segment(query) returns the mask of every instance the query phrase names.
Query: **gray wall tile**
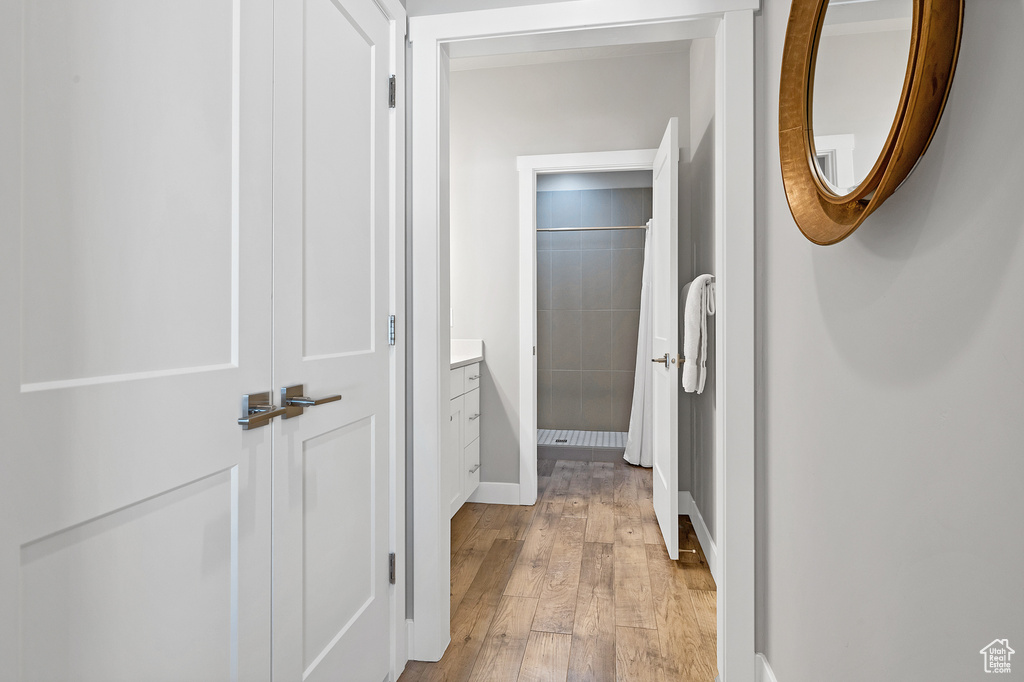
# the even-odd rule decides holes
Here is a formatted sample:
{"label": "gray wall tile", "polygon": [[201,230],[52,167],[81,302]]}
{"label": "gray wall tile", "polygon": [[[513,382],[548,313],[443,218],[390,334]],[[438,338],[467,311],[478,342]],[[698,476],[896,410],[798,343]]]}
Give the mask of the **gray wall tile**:
{"label": "gray wall tile", "polygon": [[612,250],[599,250],[593,251],[583,250],[582,255],[581,284],[581,302],[583,310],[610,310],[612,301]]}
{"label": "gray wall tile", "polygon": [[645,246],[646,230],[633,229],[631,230],[617,230],[613,232],[613,247],[618,249],[633,248],[643,249]]}
{"label": "gray wall tile", "polygon": [[582,301],[581,294],[581,251],[551,251],[551,309],[556,310],[580,310]]}
{"label": "gray wall tile", "polygon": [[551,295],[552,290],[551,271],[551,264],[552,256],[551,252],[537,252],[537,291],[538,299],[537,304],[539,310],[547,310],[551,309],[552,302]]}
{"label": "gray wall tile", "polygon": [[602,310],[604,311],[582,311],[582,346],[581,357],[582,369],[611,371],[612,317],[612,311]]}
{"label": "gray wall tile", "polygon": [[651,188],[642,189],[642,202],[641,225],[653,217],[653,208],[652,204],[653,200],[653,191]]}
{"label": "gray wall tile", "polygon": [[551,250],[579,250],[581,247],[581,232],[577,230],[565,231],[549,232],[549,244]]}
{"label": "gray wall tile", "polygon": [[556,425],[551,428],[570,429],[577,429],[582,428],[582,371],[552,371],[551,396],[551,424]]}
{"label": "gray wall tile", "polygon": [[611,373],[612,378],[611,401],[611,430],[620,431],[627,431],[629,427],[629,421],[632,403],[634,376],[634,372],[617,371]]}
{"label": "gray wall tile", "polygon": [[639,318],[639,311],[617,311],[612,312],[612,370],[634,371],[636,366],[636,359]]}
{"label": "gray wall tile", "polygon": [[557,445],[555,446],[537,446],[538,460],[559,460],[605,462],[616,463],[623,459],[624,448],[598,448]]}
{"label": "gray wall tile", "polygon": [[617,249],[612,252],[612,309],[624,309],[639,310],[644,252],[642,249]]}
{"label": "gray wall tile", "polygon": [[551,250],[551,233],[538,231],[537,234],[537,252]]}
{"label": "gray wall tile", "polygon": [[581,192],[581,225],[585,227],[604,226],[612,225],[611,218],[611,200],[612,190],[586,190]]}
{"label": "gray wall tile", "polygon": [[557,310],[551,312],[551,368],[557,370],[577,370],[581,369],[582,314],[580,310]]}
{"label": "gray wall tile", "polygon": [[537,310],[537,356],[538,370],[551,369],[551,355],[552,351],[551,340],[551,321],[552,311],[548,310]]}
{"label": "gray wall tile", "polygon": [[606,371],[583,371],[582,376],[582,412],[583,428],[590,430],[606,430],[611,420],[611,398],[612,372]]}
{"label": "gray wall tile", "polygon": [[643,211],[643,188],[630,188],[626,189],[611,189],[611,225],[627,226],[633,226],[642,224],[641,220]]}
{"label": "gray wall tile", "polygon": [[581,227],[581,206],[582,192],[577,190],[563,191],[551,192],[551,227]]}
{"label": "gray wall tile", "polygon": [[537,228],[548,228],[552,227],[551,221],[552,215],[551,208],[552,196],[552,192],[537,192]]}
{"label": "gray wall tile", "polygon": [[[624,448],[592,448],[592,461],[597,462],[619,463],[623,458],[624,452]],[[603,429],[606,430],[627,430],[625,429]]]}
{"label": "gray wall tile", "polygon": [[550,370],[538,370],[537,400],[538,422],[538,428],[544,429],[559,428],[552,420],[552,408],[551,395],[552,373]]}
{"label": "gray wall tile", "polygon": [[588,462],[593,460],[593,448],[558,445],[556,446],[538,446],[538,459],[566,460],[573,461],[583,461]]}
{"label": "gray wall tile", "polygon": [[[538,233],[538,330],[538,427],[543,428],[605,430],[627,430],[632,397],[645,233],[641,230],[583,230]],[[590,227],[643,224],[650,205],[650,189],[538,192],[538,227],[545,211],[551,227],[579,226]]]}
{"label": "gray wall tile", "polygon": [[588,230],[581,233],[581,247],[585,250],[598,249],[602,249],[606,250],[612,248],[613,243],[612,230]]}

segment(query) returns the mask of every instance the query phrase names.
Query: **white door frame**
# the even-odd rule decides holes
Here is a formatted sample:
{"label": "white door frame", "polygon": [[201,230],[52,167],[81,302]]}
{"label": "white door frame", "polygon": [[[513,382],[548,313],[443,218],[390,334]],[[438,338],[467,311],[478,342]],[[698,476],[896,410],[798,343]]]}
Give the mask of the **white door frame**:
{"label": "white door frame", "polygon": [[448,43],[501,36],[579,32],[629,26],[641,32],[647,27],[654,33],[666,24],[716,19],[716,130],[716,219],[717,315],[718,401],[716,417],[717,471],[716,509],[719,528],[718,664],[721,681],[755,682],[754,616],[754,161],[754,15],[760,8],[760,0],[654,0],[640,4],[609,0],[577,0],[536,5],[413,17],[409,21],[413,69],[412,170],[413,270],[411,288],[418,293],[413,302],[413,447],[414,535],[413,618],[409,623],[409,656],[418,660],[439,660],[450,641],[450,527],[448,509],[444,508],[441,457],[446,445],[442,420],[447,413],[450,342],[448,147]]}
{"label": "white door frame", "polygon": [[[519,176],[519,348],[520,434],[537,433],[537,357],[533,350],[537,344],[536,271],[537,267],[536,212],[537,176],[542,174],[621,171],[652,171],[657,149],[634,150],[523,156],[516,157]],[[520,438],[520,478],[519,487],[520,505],[532,505],[537,501],[538,493],[537,438]]]}
{"label": "white door frame", "polygon": [[[406,606],[405,558],[406,539],[406,412],[407,370],[404,344],[412,341],[398,328],[396,320],[396,334],[389,360],[390,383],[389,472],[390,486],[389,497],[389,550],[396,555],[395,580],[392,586],[389,622],[390,654],[390,679],[398,680],[409,657],[408,629],[405,624]],[[396,98],[389,122],[389,157],[391,164],[389,183],[389,264],[390,272],[389,310],[400,319],[406,308],[406,162],[406,103],[400,93],[406,78],[406,62],[407,14],[401,0],[374,0],[381,4],[390,21],[391,50],[387,56],[391,72],[396,77]]]}
{"label": "white door frame", "polygon": [[[403,342],[410,342],[399,325],[389,361],[390,416],[389,435],[389,547],[396,555],[396,579],[391,591],[389,626],[391,679],[397,680],[409,658],[408,629],[406,625],[405,539],[406,535],[406,483],[407,473],[405,463],[406,437],[406,362]],[[401,94],[406,75],[406,58],[407,14],[401,0],[373,0],[390,21],[390,51],[382,57],[388,60],[391,73],[396,76],[398,96],[389,121],[389,151],[390,169],[388,186],[389,196],[389,310],[399,316],[405,311],[406,292],[406,255],[408,247],[405,234],[406,211],[406,103]]]}

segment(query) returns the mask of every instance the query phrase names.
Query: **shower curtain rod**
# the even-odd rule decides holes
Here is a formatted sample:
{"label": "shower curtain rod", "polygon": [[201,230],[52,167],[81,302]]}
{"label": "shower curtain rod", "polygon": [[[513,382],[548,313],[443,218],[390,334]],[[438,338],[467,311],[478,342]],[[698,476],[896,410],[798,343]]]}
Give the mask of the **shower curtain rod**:
{"label": "shower curtain rod", "polygon": [[641,225],[637,226],[606,226],[584,227],[572,227],[550,228],[537,228],[538,232],[571,231],[609,230],[636,229],[647,229],[647,225]]}

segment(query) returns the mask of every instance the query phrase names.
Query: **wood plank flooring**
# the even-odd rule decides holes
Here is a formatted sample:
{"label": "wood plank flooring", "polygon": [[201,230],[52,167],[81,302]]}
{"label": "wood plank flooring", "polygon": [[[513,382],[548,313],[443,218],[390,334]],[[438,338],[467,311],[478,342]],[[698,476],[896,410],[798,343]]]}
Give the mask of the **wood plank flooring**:
{"label": "wood plank flooring", "polygon": [[716,675],[716,587],[688,517],[680,517],[680,549],[680,561],[669,560],[653,513],[651,470],[618,463],[541,460],[538,464],[540,494],[537,504],[527,507],[468,503],[452,518],[452,642],[441,661],[435,663],[409,662],[399,682],[535,682],[712,682]]}

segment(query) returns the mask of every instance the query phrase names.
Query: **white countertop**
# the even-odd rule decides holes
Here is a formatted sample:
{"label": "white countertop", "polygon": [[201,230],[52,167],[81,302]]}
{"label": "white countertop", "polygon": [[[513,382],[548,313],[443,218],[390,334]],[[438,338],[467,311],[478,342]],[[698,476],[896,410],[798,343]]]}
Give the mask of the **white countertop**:
{"label": "white countertop", "polygon": [[454,369],[483,361],[483,341],[480,339],[451,339],[450,369]]}

